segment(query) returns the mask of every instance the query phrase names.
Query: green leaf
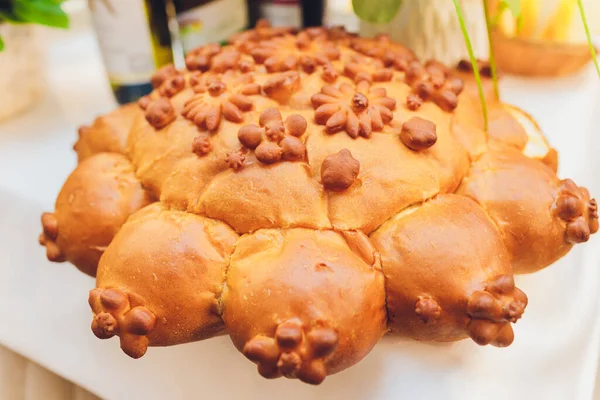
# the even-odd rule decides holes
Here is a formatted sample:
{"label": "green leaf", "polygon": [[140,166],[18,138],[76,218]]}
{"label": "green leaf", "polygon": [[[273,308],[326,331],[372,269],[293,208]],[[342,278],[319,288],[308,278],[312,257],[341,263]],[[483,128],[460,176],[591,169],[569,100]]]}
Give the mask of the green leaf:
{"label": "green leaf", "polygon": [[24,22],[11,12],[0,10],[0,20],[7,21],[11,23],[20,23]]}
{"label": "green leaf", "polygon": [[491,69],[492,79],[495,97],[498,101],[500,99],[498,83],[497,64],[496,66],[495,54],[492,42],[492,23],[490,20],[488,3],[484,0],[483,3],[484,10],[484,14],[486,21],[486,26],[488,42],[489,52],[489,61]]}
{"label": "green leaf", "polygon": [[578,0],[578,4],[582,20],[585,30],[588,43],[593,61],[599,77],[600,77],[600,66],[598,62],[596,49],[595,48],[591,36],[584,9],[583,5],[582,0]]}
{"label": "green leaf", "polygon": [[1,36],[0,37],[0,52],[2,52],[3,51],[5,46],[4,47],[4,42]]}
{"label": "green leaf", "polygon": [[68,28],[68,15],[60,8],[60,4],[52,2],[36,0],[31,1],[23,0],[15,0],[13,7],[13,11],[16,16],[24,21],[60,28]]}
{"label": "green leaf", "polygon": [[479,95],[481,103],[485,130],[487,133],[489,124],[488,119],[487,105],[486,103],[481,79],[477,62],[466,26],[461,6],[459,2],[461,0],[453,0],[459,21],[460,27],[463,34],[469,55],[478,88]]}
{"label": "green leaf", "polygon": [[396,15],[402,3],[402,0],[352,0],[352,3],[355,14],[361,19],[373,23],[389,23]]}

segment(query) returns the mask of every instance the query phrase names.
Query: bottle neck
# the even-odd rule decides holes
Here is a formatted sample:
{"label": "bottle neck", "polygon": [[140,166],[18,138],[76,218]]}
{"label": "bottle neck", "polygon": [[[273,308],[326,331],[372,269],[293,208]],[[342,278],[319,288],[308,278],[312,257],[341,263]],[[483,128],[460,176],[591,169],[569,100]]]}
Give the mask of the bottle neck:
{"label": "bottle neck", "polygon": [[180,13],[187,11],[194,8],[202,6],[209,3],[214,0],[174,0],[174,4],[177,12]]}
{"label": "bottle neck", "polygon": [[303,0],[300,1],[302,8],[302,18],[303,26],[306,27],[322,26],[323,24],[324,4],[324,0]]}

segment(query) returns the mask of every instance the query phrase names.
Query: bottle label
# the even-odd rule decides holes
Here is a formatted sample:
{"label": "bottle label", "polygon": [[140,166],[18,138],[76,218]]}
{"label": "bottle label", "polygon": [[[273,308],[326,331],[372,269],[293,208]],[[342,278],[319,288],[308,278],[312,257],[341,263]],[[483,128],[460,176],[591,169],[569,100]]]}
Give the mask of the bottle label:
{"label": "bottle label", "polygon": [[278,26],[300,28],[302,27],[302,9],[299,1],[291,0],[279,0],[277,1],[269,1],[261,3],[260,9],[262,17],[268,19],[273,26]]}
{"label": "bottle label", "polygon": [[95,29],[109,79],[112,85],[133,85],[149,82],[151,76],[157,66],[148,19],[147,11],[143,0],[91,0],[90,5],[92,20]]}
{"label": "bottle label", "polygon": [[210,43],[219,43],[225,41],[233,34],[246,28],[248,21],[247,8],[245,0],[217,0],[191,9],[181,13],[177,17],[180,28],[180,37],[184,51],[187,52],[197,47]]}

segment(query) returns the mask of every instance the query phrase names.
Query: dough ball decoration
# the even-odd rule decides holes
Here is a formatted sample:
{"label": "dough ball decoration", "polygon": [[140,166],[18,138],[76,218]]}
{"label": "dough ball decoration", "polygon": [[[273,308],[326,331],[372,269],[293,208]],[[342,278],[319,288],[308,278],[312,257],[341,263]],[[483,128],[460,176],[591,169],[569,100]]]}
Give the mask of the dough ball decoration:
{"label": "dough ball decoration", "polygon": [[176,74],[166,79],[160,86],[158,90],[159,95],[170,98],[180,92],[184,89],[186,84],[184,76],[180,74]]}
{"label": "dough ball decoration", "polygon": [[352,155],[348,149],[341,149],[338,153],[328,156],[323,160],[323,164],[321,166],[321,180],[326,189],[337,191],[342,191],[348,189],[354,182],[360,171],[360,164]]}
{"label": "dough ball decoration", "polygon": [[[527,308],[527,296],[515,286],[514,274],[531,273],[546,267],[598,231],[598,204],[586,189],[568,179],[562,180],[542,161],[523,154],[524,145],[511,140],[511,133],[492,138],[482,131],[479,107],[460,78],[470,66],[451,69],[435,61],[419,62],[411,51],[382,35],[372,39],[359,38],[340,29],[310,28],[296,34],[292,29],[271,27],[263,20],[252,30],[236,34],[227,45],[207,45],[187,54],[185,71],[167,65],[152,76],[153,92],[136,103],[118,109],[85,128],[76,147],[79,163],[59,193],[53,213],[43,213],[40,240],[50,261],[71,263],[97,281],[88,299],[93,312],[92,331],[101,339],[119,336],[124,353],[138,359],[152,346],[168,346],[229,334],[234,345],[268,378],[283,376],[314,384],[361,361],[385,333],[425,341],[454,341],[469,338],[480,345],[509,346],[515,338],[513,327]],[[502,104],[492,104],[491,114],[510,130],[522,128]],[[527,139],[539,145],[538,132]],[[546,153],[556,151],[544,143]]]}
{"label": "dough ball decoration", "polygon": [[56,217],[51,213],[46,212],[42,214],[41,220],[43,232],[40,234],[39,241],[40,245],[46,246],[46,253],[48,260],[56,262],[61,262],[65,260],[65,258],[60,248],[56,243],[56,241],[58,234],[58,223]]}
{"label": "dough ball decoration", "polygon": [[376,36],[375,40],[360,38],[354,38],[351,43],[351,48],[359,53],[378,60],[382,61],[386,67],[395,66],[400,69],[408,63],[408,62],[416,59],[416,57],[412,51],[402,45],[392,42],[388,35],[380,34]]}
{"label": "dough ball decoration", "polygon": [[162,129],[168,125],[176,119],[176,113],[172,103],[168,98],[161,97],[148,103],[144,114],[146,119],[150,125],[157,129]]}
{"label": "dough ball decoration", "polygon": [[434,145],[437,140],[436,127],[434,123],[419,117],[412,117],[411,119],[403,123],[400,135],[400,138],[405,145],[409,148],[416,151],[424,150]]}
{"label": "dough ball decoration", "polygon": [[281,104],[285,104],[292,96],[294,94],[300,90],[301,86],[301,75],[296,71],[288,71],[272,75],[262,86],[263,91],[266,96],[273,99]]}
{"label": "dough ball decoration", "polygon": [[362,80],[354,87],[348,83],[343,83],[338,86],[330,85],[324,85],[319,93],[312,96],[311,101],[315,111],[315,120],[317,124],[325,125],[327,133],[335,133],[343,130],[352,138],[362,137],[369,138],[374,131],[379,132],[383,130],[385,125],[389,125],[393,118],[393,111],[396,106],[396,100],[387,96],[386,88],[378,87],[371,87],[368,81]]}
{"label": "dough ball decoration", "polygon": [[593,234],[598,232],[599,228],[599,224],[598,220],[599,218],[598,205],[596,200],[595,199],[591,199],[588,204],[588,211],[590,216],[589,220],[589,224],[590,232]]}
{"label": "dough ball decoration", "polygon": [[393,76],[393,68],[386,68],[382,60],[364,57],[356,55],[352,55],[351,60],[344,65],[344,75],[358,83],[363,80],[370,82],[388,82],[392,80]]}
{"label": "dough ball decoration", "polygon": [[200,71],[204,72],[209,70],[211,66],[211,62],[214,57],[221,52],[221,46],[218,44],[209,44],[192,51],[187,54],[185,60],[186,68],[190,71]]}
{"label": "dough ball decoration", "polygon": [[336,81],[340,74],[337,70],[332,64],[328,63],[323,66],[323,70],[321,76],[323,80],[324,81],[328,83],[332,83]]}
{"label": "dough ball decoration", "polygon": [[237,69],[244,73],[254,70],[255,66],[251,59],[247,58],[244,58],[240,52],[234,49],[228,49],[214,56],[211,61],[211,70],[218,73],[222,73],[231,70]]}
{"label": "dough ball decoration", "polygon": [[245,159],[246,159],[244,154],[243,152],[238,150],[239,151],[233,151],[227,154],[225,161],[229,167],[230,168],[234,170],[239,170],[243,167]]}
{"label": "dough ball decoration", "polygon": [[192,152],[196,154],[197,156],[201,157],[207,155],[212,150],[212,146],[210,141],[210,137],[207,133],[202,133],[195,137],[192,143]]}
{"label": "dough ball decoration", "polygon": [[[598,232],[598,207],[595,199],[589,200],[589,192],[584,188],[580,188],[570,179],[564,179],[561,183],[554,205],[555,211],[558,217],[566,223],[565,240],[571,244],[582,243],[588,241],[591,234]],[[585,214],[586,210],[589,216],[586,220]]]}
{"label": "dough ball decoration", "polygon": [[[491,66],[489,62],[484,60],[477,60],[477,64],[478,70],[481,76],[490,78],[492,77]],[[460,60],[457,66],[457,70],[462,72],[466,72],[473,73],[473,66],[470,60]]]}
{"label": "dough ball decoration", "polygon": [[[442,109],[448,112],[452,112],[458,105],[458,97],[464,88],[464,84],[462,80],[453,76],[447,67],[436,61],[430,60],[424,65],[416,60],[412,60],[406,66],[402,66],[405,82],[412,87],[412,92],[406,100],[407,106],[410,110],[417,110],[424,101],[432,101]],[[421,104],[413,97],[418,96],[421,100]]]}
{"label": "dough ball decoration", "polygon": [[[277,326],[274,339],[266,337],[256,337],[245,344],[243,354],[249,359],[257,364],[259,373],[266,378],[275,378],[282,375],[288,378],[299,378],[305,382],[313,384],[320,384],[326,378],[326,370],[323,359],[330,355],[338,345],[338,335],[332,328],[316,328],[305,334],[302,330],[301,322],[296,319],[291,319]],[[307,356],[314,361],[309,363],[304,362],[301,355]]]}
{"label": "dough ball decoration", "polygon": [[352,155],[350,151],[346,149],[342,149],[338,153],[326,157],[321,166],[321,179],[323,184],[326,189],[334,191],[343,191],[349,188],[355,181],[360,171],[360,163]]}
{"label": "dough ball decoration", "polygon": [[175,65],[170,64],[159,69],[155,71],[151,77],[151,83],[154,89],[158,89],[166,80],[174,76],[180,75],[179,71],[173,66]]}
{"label": "dough ball decoration", "polygon": [[300,138],[303,136],[306,131],[308,124],[306,120],[302,115],[296,114],[289,115],[284,121],[280,112],[275,108],[268,108],[261,113],[259,117],[259,125],[251,124],[243,126],[238,132],[238,140],[247,150],[253,150],[257,160],[264,164],[272,164],[281,160],[290,161],[301,161],[305,159],[306,151],[306,147]]}
{"label": "dough ball decoration", "polygon": [[120,336],[121,348],[126,354],[135,359],[139,358],[145,354],[149,342],[147,336],[154,328],[156,324],[156,316],[144,306],[136,305],[136,301],[117,289],[93,289],[89,295],[89,303],[95,315],[91,327],[94,334],[101,339],[108,339],[116,335]]}
{"label": "dough ball decoration", "polygon": [[418,95],[414,93],[409,93],[406,99],[406,106],[409,110],[414,111],[418,110],[421,106],[423,103],[423,99]]}
{"label": "dough ball decoration", "polygon": [[148,107],[152,101],[151,97],[150,95],[146,95],[141,97],[140,97],[137,103],[137,104],[139,107],[141,109],[145,111]]}
{"label": "dough ball decoration", "polygon": [[433,322],[439,318],[441,314],[441,309],[435,300],[429,297],[421,297],[417,302],[415,308],[415,314],[425,323]]}
{"label": "dough ball decoration", "polygon": [[498,347],[506,347],[514,341],[514,335],[510,323],[516,323],[522,316],[528,301],[527,296],[519,289],[515,287],[514,280],[511,275],[502,275],[489,282],[485,291],[475,291],[468,300],[467,312],[471,319],[468,326],[469,336],[477,343],[481,345],[493,344]]}
{"label": "dough ball decoration", "polygon": [[192,51],[187,54],[185,59],[186,67],[189,71],[205,72],[209,71],[217,73],[223,73],[227,71],[236,70],[245,73],[255,70],[255,63],[251,57],[236,49],[231,47],[223,48],[217,44],[211,44]]}

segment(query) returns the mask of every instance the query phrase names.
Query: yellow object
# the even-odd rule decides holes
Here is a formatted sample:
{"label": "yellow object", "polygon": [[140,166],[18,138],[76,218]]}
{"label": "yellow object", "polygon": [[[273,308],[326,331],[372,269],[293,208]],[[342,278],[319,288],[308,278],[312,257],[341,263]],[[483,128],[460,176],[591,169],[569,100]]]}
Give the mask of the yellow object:
{"label": "yellow object", "polygon": [[541,39],[546,40],[563,42],[568,40],[571,29],[574,19],[574,14],[577,9],[577,0],[561,0],[549,21],[543,30],[541,35]]}
{"label": "yellow object", "polygon": [[[508,38],[515,37],[526,39],[578,44],[587,42],[581,19],[578,10],[577,0],[520,0],[522,24],[519,30],[516,21],[510,10],[504,10],[499,18],[498,27],[499,31]],[[600,0],[582,0],[592,35],[600,35]],[[488,0],[491,4],[490,9],[497,10],[498,0]]]}
{"label": "yellow object", "polygon": [[539,17],[540,11],[540,0],[521,0],[521,6],[522,26],[517,31],[517,36],[524,38],[530,38],[535,32]]}

